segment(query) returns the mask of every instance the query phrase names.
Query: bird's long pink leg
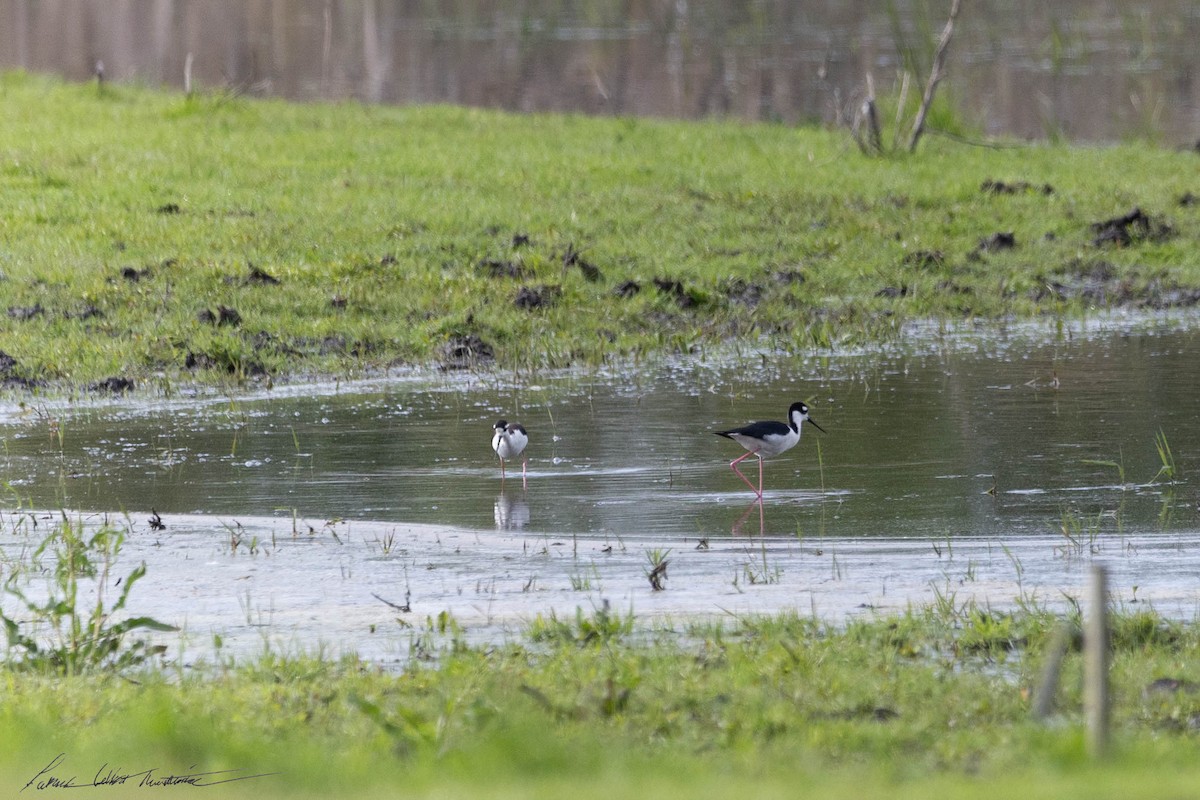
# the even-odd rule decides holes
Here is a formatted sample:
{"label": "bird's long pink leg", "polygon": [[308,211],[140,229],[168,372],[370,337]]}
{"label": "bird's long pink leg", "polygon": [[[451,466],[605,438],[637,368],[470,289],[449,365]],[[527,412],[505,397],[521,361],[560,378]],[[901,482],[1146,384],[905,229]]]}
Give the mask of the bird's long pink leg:
{"label": "bird's long pink leg", "polygon": [[762,459],[759,457],[760,473],[760,484],[757,489],[744,475],[737,467],[737,464],[749,456],[758,454],[752,452],[748,452],[730,463],[731,468],[743,481],[761,499],[762,495],[761,486],[761,477]]}
{"label": "bird's long pink leg", "polygon": [[502,483],[505,478],[505,462],[503,458],[500,458],[501,469],[502,475]]}
{"label": "bird's long pink leg", "polygon": [[523,488],[527,488],[527,480],[526,476],[527,474],[526,470],[527,466],[527,459],[523,460],[522,467],[522,478]]}

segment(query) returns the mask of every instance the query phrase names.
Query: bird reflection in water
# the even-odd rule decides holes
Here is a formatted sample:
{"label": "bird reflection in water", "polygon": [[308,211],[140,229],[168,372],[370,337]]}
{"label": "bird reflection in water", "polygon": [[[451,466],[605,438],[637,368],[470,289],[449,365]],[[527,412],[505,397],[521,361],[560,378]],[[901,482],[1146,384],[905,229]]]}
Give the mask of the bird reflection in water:
{"label": "bird reflection in water", "polygon": [[502,491],[497,497],[494,503],[494,517],[496,528],[500,530],[519,530],[524,528],[528,525],[530,518],[530,513],[528,504],[524,497],[512,497]]}
{"label": "bird reflection in water", "polygon": [[[746,522],[755,508],[758,508],[759,535],[764,535],[764,518],[763,501],[761,497],[757,497],[746,509],[732,526],[731,534],[735,536],[746,534],[742,527]],[[750,535],[754,535],[751,531]]]}

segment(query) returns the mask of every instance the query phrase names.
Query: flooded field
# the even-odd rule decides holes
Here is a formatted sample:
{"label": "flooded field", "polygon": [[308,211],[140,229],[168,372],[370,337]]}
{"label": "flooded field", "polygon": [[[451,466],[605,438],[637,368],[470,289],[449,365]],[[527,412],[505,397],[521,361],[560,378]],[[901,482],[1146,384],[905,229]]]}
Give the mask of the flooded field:
{"label": "flooded field", "polygon": [[[530,378],[505,374],[406,375],[348,385],[292,386],[241,396],[204,395],[82,403],[10,398],[0,408],[8,499],[0,543],[11,564],[25,558],[61,508],[84,524],[129,526],[121,566],[146,561],[149,572],[132,594],[129,610],[185,627],[188,654],[210,655],[216,633],[229,652],[255,652],[257,648],[353,650],[374,659],[405,658],[434,625],[473,640],[494,640],[521,630],[538,615],[566,617],[600,608],[682,624],[689,618],[792,609],[833,619],[943,600],[1064,607],[1078,596],[1093,558],[1111,565],[1116,598],[1189,618],[1200,608],[1200,497],[1193,477],[1200,466],[1200,337],[1194,325],[1114,321],[1059,331],[1027,326],[988,334],[928,332],[871,352],[791,357],[765,351],[690,355],[650,363]],[[808,426],[797,448],[767,463],[762,506],[727,466],[742,449],[711,433],[757,419],[781,419],[792,400],[805,400],[826,434]],[[524,423],[531,438],[526,486],[518,468],[503,481],[490,444],[492,422],[501,417]],[[665,558],[664,589],[654,591],[647,576]],[[167,527],[152,530],[152,509]]]}

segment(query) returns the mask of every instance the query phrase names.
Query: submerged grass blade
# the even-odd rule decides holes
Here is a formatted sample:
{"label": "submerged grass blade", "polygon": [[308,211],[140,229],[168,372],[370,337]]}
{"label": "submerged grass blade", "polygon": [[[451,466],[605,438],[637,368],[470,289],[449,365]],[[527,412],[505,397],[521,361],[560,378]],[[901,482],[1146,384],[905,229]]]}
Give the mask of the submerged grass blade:
{"label": "submerged grass blade", "polygon": [[1168,482],[1176,481],[1180,476],[1175,460],[1164,431],[1160,429],[1155,435],[1155,447],[1160,460],[1160,467],[1158,473],[1148,483],[1155,483],[1161,480]]}

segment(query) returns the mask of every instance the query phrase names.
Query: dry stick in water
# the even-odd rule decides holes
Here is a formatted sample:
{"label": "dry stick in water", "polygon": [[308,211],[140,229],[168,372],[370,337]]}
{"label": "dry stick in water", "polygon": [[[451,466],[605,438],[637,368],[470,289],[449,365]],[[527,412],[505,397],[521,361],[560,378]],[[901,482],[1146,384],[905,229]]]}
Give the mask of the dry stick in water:
{"label": "dry stick in water", "polygon": [[948,20],[944,28],[938,43],[929,77],[918,113],[913,126],[908,145],[909,152],[914,152],[918,142],[923,132],[927,115],[933,100],[937,85],[944,76],[944,65],[949,43],[953,33],[954,24],[960,8],[961,0],[953,0]]}

